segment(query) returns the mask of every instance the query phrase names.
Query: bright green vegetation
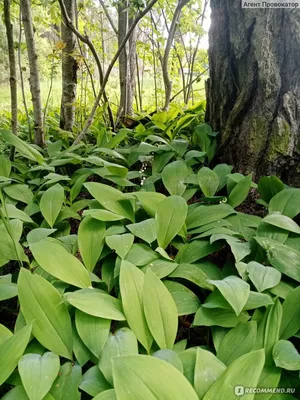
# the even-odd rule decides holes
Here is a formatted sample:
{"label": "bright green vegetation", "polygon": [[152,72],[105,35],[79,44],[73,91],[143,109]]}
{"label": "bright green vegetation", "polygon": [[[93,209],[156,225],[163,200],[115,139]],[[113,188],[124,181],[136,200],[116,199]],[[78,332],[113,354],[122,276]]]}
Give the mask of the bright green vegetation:
{"label": "bright green vegetation", "polygon": [[[0,157],[0,296],[3,319],[0,328],[0,381],[3,399],[34,400],[93,399],[100,400],[198,400],[235,399],[234,387],[291,387],[297,390],[287,397],[269,394],[259,396],[247,395],[246,399],[297,399],[300,392],[299,374],[300,290],[300,229],[297,218],[300,211],[300,189],[288,187],[275,177],[264,177],[256,184],[251,177],[232,172],[232,166],[223,164],[211,167],[216,145],[216,134],[203,121],[203,107],[199,107],[184,112],[175,107],[142,121],[134,130],[122,129],[114,135],[95,121],[85,143],[70,145],[71,138],[49,130],[47,147],[44,151],[5,130],[0,130],[0,146],[3,151]],[[15,161],[9,161],[10,145],[16,148]],[[258,207],[253,207],[253,192],[259,192]],[[260,208],[259,215],[250,215],[255,208]]]}

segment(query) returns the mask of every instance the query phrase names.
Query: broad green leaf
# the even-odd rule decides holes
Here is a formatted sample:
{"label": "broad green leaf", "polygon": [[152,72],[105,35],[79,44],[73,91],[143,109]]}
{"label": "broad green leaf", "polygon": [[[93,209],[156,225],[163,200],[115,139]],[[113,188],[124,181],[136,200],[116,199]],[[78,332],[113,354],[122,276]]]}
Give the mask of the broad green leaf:
{"label": "broad green leaf", "polygon": [[158,358],[167,362],[172,365],[182,373],[183,373],[183,366],[181,361],[178,355],[175,351],[169,349],[165,349],[163,350],[159,350],[153,353],[152,356]]}
{"label": "broad green leaf", "polygon": [[171,196],[162,201],[158,206],[155,218],[157,222],[158,230],[157,238],[158,244],[161,248],[165,249],[175,236],[179,233],[185,222],[187,214],[187,206],[186,201],[182,198],[178,196]]}
{"label": "broad green leaf", "polygon": [[5,341],[10,338],[13,334],[8,328],[1,324],[0,325],[0,345]]}
{"label": "broad green leaf", "polygon": [[157,223],[155,219],[151,218],[138,223],[132,224],[127,226],[131,233],[145,241],[150,244],[157,239]]}
{"label": "broad green leaf", "polygon": [[268,215],[262,219],[262,222],[266,223],[294,233],[300,234],[300,228],[297,223],[296,224],[293,220],[286,216],[279,213],[274,213]]}
{"label": "broad green leaf", "polygon": [[217,309],[208,309],[202,306],[198,310],[195,315],[193,323],[194,326],[218,326],[228,328],[237,326],[240,323],[246,322],[250,318],[248,314],[242,313],[237,317],[235,313],[231,310]]}
{"label": "broad green leaf", "polygon": [[201,304],[197,296],[189,289],[185,286],[177,282],[171,281],[163,281],[163,282],[171,294],[175,302],[177,307],[177,311],[179,316],[193,314],[197,311]]}
{"label": "broad green leaf", "polygon": [[220,343],[218,347],[217,356],[224,364],[228,365],[241,356],[248,353],[252,351],[256,340],[257,330],[257,325],[256,321],[251,321],[239,325],[228,332],[224,337]]}
{"label": "broad green leaf", "polygon": [[152,337],[147,324],[144,312],[143,303],[144,281],[145,274],[138,268],[132,264],[124,260],[121,265],[120,276],[120,288],[124,312],[129,326],[135,334],[140,343],[144,346],[149,353],[152,342]]}
{"label": "broad green leaf", "polygon": [[195,367],[194,372],[194,387],[197,394],[200,400],[204,397],[205,394],[212,385],[222,374],[226,370],[226,366],[212,353],[198,347],[197,350]]}
{"label": "broad green leaf", "polygon": [[76,310],[75,314],[75,318],[76,328],[79,335],[81,339],[88,349],[98,358],[99,358],[106,341],[108,337],[111,321],[107,319],[96,317],[85,313],[78,310]]}
{"label": "broad green leaf", "polygon": [[234,208],[240,205],[247,197],[251,186],[252,180],[252,175],[248,175],[250,176],[247,176],[237,183],[230,193],[228,199],[228,204],[232,206]]}
{"label": "broad green leaf", "polygon": [[114,381],[112,366],[113,360],[117,357],[119,357],[127,355],[138,354],[138,345],[137,340],[134,334],[130,329],[126,328],[122,328],[117,330],[114,334],[110,333],[106,343],[101,354],[99,361],[99,367],[108,382],[113,385]]}
{"label": "broad green leaf", "polygon": [[26,392],[30,400],[42,400],[49,391],[59,372],[60,366],[59,358],[56,354],[49,352],[45,352],[42,356],[38,354],[26,354],[19,360],[18,367],[22,382]]}
{"label": "broad green leaf", "polygon": [[131,248],[133,244],[134,240],[134,236],[132,234],[126,233],[128,234],[118,235],[111,235],[106,237],[106,242],[109,247],[113,250],[115,250],[116,254],[122,259],[124,259]]}
{"label": "broad green leaf", "polygon": [[157,358],[141,355],[132,355],[117,358],[113,360],[113,372],[115,389],[118,400],[181,400],[185,399],[196,400],[199,398],[190,384],[182,374],[174,367],[168,363]]}
{"label": "broad green leaf", "polygon": [[158,205],[166,198],[166,196],[160,193],[152,192],[145,192],[141,191],[139,192],[135,192],[134,194],[138,199],[141,204],[142,208],[148,213],[150,217],[154,218],[157,210]]}
{"label": "broad green leaf", "polygon": [[91,396],[96,396],[100,393],[107,390],[111,389],[111,385],[107,382],[104,376],[100,370],[98,366],[93,366],[85,372],[82,378],[82,382],[80,384],[79,388],[87,393]]}
{"label": "broad green leaf", "polygon": [[19,275],[18,282],[18,294],[22,313],[27,323],[33,323],[32,333],[43,346],[55,353],[68,359],[72,359],[72,334],[71,321],[65,304],[62,303],[62,298],[57,290],[50,283],[40,276],[36,274],[32,275],[28,270],[22,268]]}
{"label": "broad green leaf", "polygon": [[256,240],[264,250],[265,249],[267,253],[267,257],[270,263],[278,270],[282,273],[300,282],[300,252],[292,248],[281,243],[271,239],[255,237]]}
{"label": "broad green leaf", "polygon": [[273,355],[274,361],[277,367],[283,368],[287,370],[294,371],[300,370],[300,355],[294,345],[290,342],[286,340],[279,340],[275,345],[273,349]]}
{"label": "broad green leaf", "polygon": [[0,385],[2,385],[11,374],[17,366],[19,360],[22,356],[26,348],[30,338],[32,327],[31,324],[25,326],[20,330],[16,333],[0,344],[0,358],[1,362],[0,377]]}
{"label": "broad green leaf", "polygon": [[97,209],[94,209],[90,210],[86,210],[83,212],[83,216],[86,217],[90,216],[92,218],[98,220],[102,222],[117,221],[125,219],[125,217],[124,216],[113,213],[107,210]]}
{"label": "broad green leaf", "polygon": [[3,129],[0,129],[0,134],[6,142],[15,147],[20,154],[24,157],[28,159],[40,163],[38,164],[42,164],[44,160],[42,155],[33,147],[22,140],[11,132]]}
{"label": "broad green leaf", "polygon": [[147,265],[147,268],[149,268],[161,279],[167,276],[175,270],[178,266],[176,262],[161,258],[158,259],[151,262]]}
{"label": "broad green leaf", "polygon": [[109,389],[111,390],[106,390],[101,393],[95,397],[94,398],[93,400],[118,400],[116,396],[115,390],[113,389]]}
{"label": "broad green leaf", "polygon": [[84,289],[78,290],[74,292],[69,292],[64,294],[64,298],[72,305],[83,312],[93,316],[102,318],[115,320],[119,321],[126,320],[122,310],[122,305],[121,301],[113,297],[101,290],[97,289],[90,288],[88,289]]}
{"label": "broad green leaf", "polygon": [[235,210],[230,206],[226,204],[218,204],[220,205],[202,206],[197,206],[193,211],[189,212],[186,221],[188,229],[196,228],[222,219],[235,212]]}
{"label": "broad green leaf", "polygon": [[84,185],[94,198],[104,207],[109,211],[118,215],[124,216],[124,217],[129,219],[129,220],[133,221],[133,210],[132,205],[124,194],[118,190],[110,186],[100,183],[93,182],[89,182],[84,184]]}
{"label": "broad green leaf", "polygon": [[180,278],[185,279],[194,283],[198,286],[204,289],[213,290],[213,285],[208,282],[210,278],[198,265],[192,264],[179,264],[175,270],[168,276],[171,278]]}
{"label": "broad green leaf", "polygon": [[56,184],[45,191],[42,196],[40,202],[40,209],[43,216],[47,222],[50,226],[52,228],[61,210],[64,200],[64,189],[60,184]]}
{"label": "broad green leaf", "polygon": [[[195,369],[197,352],[197,348],[196,347],[192,347],[190,348],[178,353],[178,354],[183,366],[183,373],[186,378],[190,383],[193,387],[194,385],[194,381]],[[176,344],[174,347],[175,348]]]}
{"label": "broad green leaf", "polygon": [[239,278],[235,276],[229,276],[221,280],[208,280],[212,285],[216,286],[224,297],[233,308],[237,316],[241,313],[248,299],[250,291],[250,287],[248,283]]}
{"label": "broad green leaf", "polygon": [[33,195],[31,191],[28,186],[29,185],[21,184],[15,184],[4,187],[4,188],[5,193],[11,198],[27,204],[31,203],[33,199]]}
{"label": "broad green leaf", "polygon": [[72,285],[82,288],[91,286],[91,281],[88,272],[81,262],[76,257],[69,253],[61,243],[55,239],[49,238],[31,244],[30,249],[37,263],[47,272],[57,278]]}
{"label": "broad green leaf", "polygon": [[[279,385],[282,369],[278,368],[272,362],[272,365],[266,366],[264,368],[261,374],[261,376],[257,387],[260,388],[277,388]],[[272,393],[265,393],[260,393],[255,395],[255,400],[267,400],[271,398],[273,399]]]}
{"label": "broad green leaf", "polygon": [[17,286],[15,283],[7,282],[5,282],[0,276],[0,301],[1,301],[13,298],[13,297],[17,296],[18,292],[17,291]]}
{"label": "broad green leaf", "polygon": [[198,175],[198,180],[200,188],[203,193],[206,197],[213,197],[217,191],[220,183],[218,175],[214,171],[207,167],[202,167],[198,172],[197,177]]}
{"label": "broad green leaf", "polygon": [[[264,351],[262,350],[251,352],[240,357],[230,364],[226,370],[216,381],[210,388],[203,398],[205,400],[228,399],[235,399],[238,394],[238,388],[245,387],[257,387],[264,365],[265,359]],[[247,395],[247,399],[252,400],[254,399],[255,393]]]}
{"label": "broad green leaf", "polygon": [[77,363],[73,363],[67,362],[61,366],[59,374],[52,387],[50,392],[56,400],[66,400],[64,399],[81,400],[81,395],[78,390],[80,384],[82,379],[81,367]]}
{"label": "broad green leaf", "polygon": [[210,244],[209,240],[196,240],[187,243],[181,247],[175,258],[176,262],[183,264],[191,264],[205,257],[210,254],[214,253],[216,251],[221,247],[219,243]]}
{"label": "broad green leaf", "polygon": [[132,245],[132,246],[126,257],[126,261],[127,261],[137,266],[143,266],[148,264],[159,258],[159,253],[155,252],[147,245],[139,243],[136,243]]}
{"label": "broad green leaf", "polygon": [[281,191],[274,196],[271,200],[269,206],[269,213],[279,212],[284,215],[290,218],[293,218],[300,213],[300,189],[293,188],[289,188]]}
{"label": "broad green leaf", "polygon": [[75,358],[81,367],[82,367],[90,360],[92,356],[89,350],[85,345],[81,339],[75,327],[73,325],[72,329],[73,337],[73,351]]}
{"label": "broad green leaf", "polygon": [[280,282],[281,278],[281,273],[276,269],[271,267],[267,267],[254,261],[253,261],[248,264],[247,269],[248,274],[250,279],[253,283],[256,288],[260,293],[267,289],[271,288],[275,286]]}
{"label": "broad green leaf", "polygon": [[1,155],[0,156],[0,175],[1,177],[5,177],[9,178],[11,171],[11,162],[8,157],[7,157],[3,154]]}
{"label": "broad green leaf", "polygon": [[219,184],[218,191],[222,189],[225,185],[226,187],[227,179],[227,175],[231,173],[233,167],[231,165],[225,164],[219,164],[215,166],[213,170],[217,175],[219,179]]}
{"label": "broad green leaf", "polygon": [[169,291],[156,275],[149,269],[148,269],[145,275],[144,283],[143,302],[146,320],[151,333],[156,342],[161,349],[169,348],[172,349],[176,336],[178,324],[177,307]]}
{"label": "broad green leaf", "polygon": [[27,241],[29,245],[42,240],[46,238],[56,231],[56,229],[38,228],[31,230],[27,235]]}
{"label": "broad green leaf", "polygon": [[284,185],[282,181],[275,176],[267,176],[261,178],[258,183],[258,191],[262,199],[267,203],[271,202],[270,201],[276,194],[284,189]]}
{"label": "broad green leaf", "polygon": [[105,237],[106,228],[104,223],[96,219],[89,217],[85,217],[79,226],[78,233],[78,244],[81,256],[86,267],[89,271],[93,271],[94,268],[100,256],[103,249]]}
{"label": "broad green leaf", "polygon": [[299,286],[290,292],[283,303],[282,308],[282,320],[280,330],[280,339],[288,339],[296,334],[300,327],[300,286]]}
{"label": "broad green leaf", "polygon": [[171,195],[178,196],[182,196],[186,188],[185,181],[189,174],[189,170],[184,161],[179,160],[168,164],[164,169],[162,173],[162,180],[165,187]]}

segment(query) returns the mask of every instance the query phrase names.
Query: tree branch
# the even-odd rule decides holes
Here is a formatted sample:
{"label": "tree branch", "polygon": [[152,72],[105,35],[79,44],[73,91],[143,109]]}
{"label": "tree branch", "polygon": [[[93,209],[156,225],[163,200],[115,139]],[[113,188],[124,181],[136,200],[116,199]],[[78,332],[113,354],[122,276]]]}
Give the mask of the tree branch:
{"label": "tree branch", "polygon": [[[144,9],[143,11],[139,12],[129,29],[127,33],[114,56],[109,65],[106,72],[99,92],[91,112],[89,117],[83,129],[74,141],[74,145],[80,142],[87,132],[89,128],[93,121],[99,101],[100,101],[105,91],[105,88],[109,78],[111,72],[114,66],[125,46],[132,34],[139,21],[148,13],[158,0],[151,0]],[[63,0],[59,0],[60,2]]]}
{"label": "tree branch", "polygon": [[116,35],[118,35],[118,30],[113,21],[106,6],[105,5],[103,0],[99,0],[100,3],[107,18],[112,28]]}

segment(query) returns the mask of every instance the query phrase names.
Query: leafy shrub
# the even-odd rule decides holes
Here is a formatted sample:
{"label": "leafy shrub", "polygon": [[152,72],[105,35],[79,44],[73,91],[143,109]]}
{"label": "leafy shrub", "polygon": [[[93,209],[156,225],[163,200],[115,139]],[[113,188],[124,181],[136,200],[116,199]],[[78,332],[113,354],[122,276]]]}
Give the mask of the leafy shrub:
{"label": "leafy shrub", "polygon": [[[0,380],[5,399],[75,399],[84,398],[130,400],[234,399],[234,386],[257,387],[293,387],[299,395],[300,356],[298,352],[300,325],[300,229],[296,221],[300,210],[300,189],[286,187],[277,177],[264,177],[256,186],[251,177],[232,172],[232,166],[221,164],[209,169],[216,145],[216,135],[208,125],[201,123],[191,128],[197,115],[175,124],[159,121],[160,115],[133,130],[123,129],[114,135],[103,128],[95,129],[97,144],[68,146],[67,138],[49,142],[45,153],[4,130],[0,130],[3,153],[0,157],[0,230],[1,302],[9,313],[0,329]],[[247,203],[259,191],[258,215],[247,214]],[[15,162],[8,161],[8,145],[16,146]],[[263,398],[282,399],[270,393]],[[192,135],[184,134],[185,129],[192,129]],[[257,400],[261,394],[247,396]]]}

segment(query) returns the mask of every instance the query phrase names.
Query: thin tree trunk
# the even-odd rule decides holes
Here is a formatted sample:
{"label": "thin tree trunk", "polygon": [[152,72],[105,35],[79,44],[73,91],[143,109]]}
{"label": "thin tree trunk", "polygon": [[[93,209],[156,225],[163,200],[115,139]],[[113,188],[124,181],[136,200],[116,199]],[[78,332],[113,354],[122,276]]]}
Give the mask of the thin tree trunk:
{"label": "thin tree trunk", "polygon": [[[14,44],[13,35],[13,26],[11,22],[10,11],[10,0],[4,0],[4,18],[6,29],[7,41],[8,45],[9,65],[10,77],[9,79],[10,83],[11,105],[11,120],[12,132],[17,136],[18,124],[17,96],[17,79],[16,64]],[[12,160],[14,157],[14,148],[12,148],[10,156]]]}
{"label": "thin tree trunk", "polygon": [[209,36],[210,78],[207,84],[208,100],[206,119],[215,131],[219,131],[221,136],[218,159],[233,164],[237,170],[246,173],[253,172],[256,178],[266,174],[276,174],[289,183],[300,185],[299,163],[300,159],[300,118],[300,9],[242,9],[240,3],[233,0],[211,0],[212,24]]}
{"label": "thin tree trunk", "polygon": [[[76,99],[77,77],[77,70],[78,68],[76,60],[74,56],[76,40],[75,39],[75,35],[67,25],[63,15],[62,16],[61,31],[62,39],[65,45],[62,52],[62,93],[61,104],[60,127],[67,131],[72,131],[75,120],[75,105]],[[64,0],[66,10],[71,21],[74,23],[76,11],[74,0]]]}
{"label": "thin tree trunk", "polygon": [[172,91],[172,82],[170,78],[169,71],[169,58],[172,45],[174,38],[179,22],[181,12],[183,7],[187,4],[189,0],[178,0],[178,1],[173,17],[169,31],[168,37],[164,52],[162,70],[165,89],[165,99],[164,110],[168,110]]}
{"label": "thin tree trunk", "polygon": [[43,148],[45,145],[44,133],[43,128],[43,116],[41,100],[40,82],[37,59],[37,54],[35,45],[33,25],[32,19],[31,10],[30,0],[21,0],[20,3],[22,14],[22,18],[25,36],[26,40],[29,64],[30,74],[30,86],[32,99],[34,118],[34,140],[37,145]]}

